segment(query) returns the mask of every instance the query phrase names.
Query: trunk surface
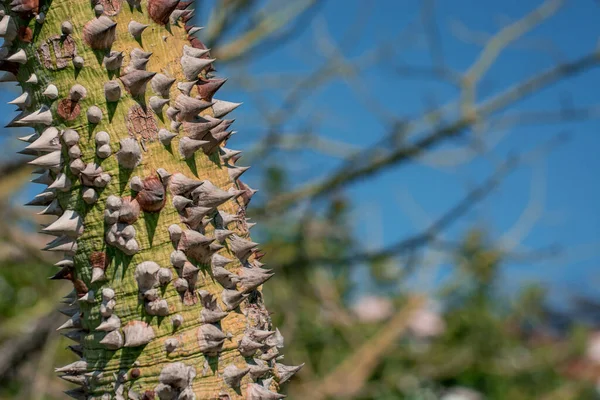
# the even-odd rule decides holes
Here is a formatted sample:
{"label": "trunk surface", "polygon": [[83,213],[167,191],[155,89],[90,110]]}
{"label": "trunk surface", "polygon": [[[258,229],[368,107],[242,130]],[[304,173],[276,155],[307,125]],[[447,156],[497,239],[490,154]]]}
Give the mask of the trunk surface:
{"label": "trunk surface", "polygon": [[24,152],[35,157],[31,163],[38,167],[36,182],[49,186],[29,204],[44,207],[42,213],[59,217],[42,230],[53,237],[46,250],[65,252],[54,278],[72,280],[75,290],[65,298],[63,312],[70,317],[60,331],[76,342],[71,348],[82,360],[57,370],[65,380],[79,385],[67,394],[76,399],[239,399],[279,399],[278,387],[300,367],[288,367],[276,362],[284,338],[273,329],[259,289],[273,274],[262,267],[256,243],[251,242],[244,209],[255,192],[237,179],[246,169],[235,165],[240,153],[225,148],[231,122],[223,117],[238,106],[212,96],[225,81],[213,77],[212,59],[202,43],[194,37],[197,29],[190,25],[193,4],[172,0],[123,1],[117,0],[40,0],[4,0],[0,34],[4,38],[0,66],[6,72],[2,80],[19,82],[24,94],[13,101],[20,113],[9,126],[33,127],[35,134],[20,138],[28,144]]}

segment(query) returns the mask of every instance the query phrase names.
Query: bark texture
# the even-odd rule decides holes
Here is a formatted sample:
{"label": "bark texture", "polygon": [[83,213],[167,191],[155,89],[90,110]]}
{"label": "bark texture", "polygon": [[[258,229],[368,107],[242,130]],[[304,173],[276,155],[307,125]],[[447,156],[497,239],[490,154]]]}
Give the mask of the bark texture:
{"label": "bark texture", "polygon": [[225,147],[232,122],[224,117],[239,105],[218,99],[217,91],[226,80],[214,77],[211,54],[194,35],[199,29],[190,24],[194,3],[175,0],[8,0],[1,3],[0,35],[5,41],[0,56],[4,82],[18,82],[24,93],[11,102],[20,112],[8,126],[33,128],[35,132],[21,138],[28,145],[22,152],[34,156],[30,163],[38,167],[34,181],[47,187],[28,204],[43,207],[42,214],[58,217],[41,230],[53,237],[45,250],[65,253],[53,278],[73,281],[74,291],[66,296],[61,311],[70,318],[59,329],[75,343],[71,348],[82,360],[57,369],[62,378],[78,386],[66,394],[77,399],[279,399],[278,387],[299,369],[278,363],[284,338],[272,326],[259,289],[273,274],[261,264],[257,244],[250,240],[245,208],[255,191],[238,180],[247,168],[235,165],[240,153]]}

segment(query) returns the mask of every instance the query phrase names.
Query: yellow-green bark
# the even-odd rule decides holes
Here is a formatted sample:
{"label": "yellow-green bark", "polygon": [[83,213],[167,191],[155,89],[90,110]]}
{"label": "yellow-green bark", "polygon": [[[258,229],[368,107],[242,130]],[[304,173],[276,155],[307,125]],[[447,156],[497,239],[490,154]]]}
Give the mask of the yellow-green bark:
{"label": "yellow-green bark", "polygon": [[[84,178],[72,171],[69,165],[75,158],[61,137],[62,167],[50,173],[53,179],[61,172],[66,174],[72,184],[66,192],[55,191],[62,210],[72,210],[82,217],[83,233],[78,236],[73,268],[63,267],[58,277],[73,280],[76,291],[67,301],[80,306],[83,338],[79,350],[87,364],[84,371],[62,371],[68,380],[82,380],[83,386],[69,394],[76,398],[153,398],[161,371],[169,364],[180,362],[195,369],[195,376],[189,385],[197,399],[240,398],[259,399],[280,398],[276,393],[281,371],[271,354],[277,351],[273,334],[253,356],[243,357],[237,347],[241,339],[256,329],[271,330],[268,314],[264,308],[259,290],[247,290],[248,297],[215,326],[229,336],[217,356],[205,356],[199,348],[198,335],[203,324],[200,318],[202,307],[197,290],[209,291],[225,311],[221,296],[224,287],[214,279],[209,260],[191,262],[200,268],[195,292],[179,295],[172,282],[159,287],[159,296],[168,302],[168,316],[148,316],[135,277],[136,268],[141,262],[152,261],[172,272],[173,280],[178,278],[178,270],[171,265],[170,257],[175,248],[167,229],[174,224],[188,230],[172,203],[173,197],[168,179],[161,180],[166,189],[166,203],[159,212],[142,211],[133,225],[140,251],[130,257],[118,248],[107,244],[106,235],[111,226],[105,220],[106,200],[110,196],[139,198],[139,193],[130,189],[132,178],[158,178],[157,171],[160,167],[171,174],[179,173],[199,181],[208,181],[222,190],[240,190],[237,195],[209,213],[210,222],[202,232],[205,236],[214,237],[216,211],[237,215],[238,219],[226,227],[240,237],[250,240],[245,216],[245,201],[253,192],[230,175],[235,157],[226,161],[217,149],[207,154],[201,149],[186,161],[179,152],[179,141],[188,134],[182,126],[170,145],[164,145],[156,136],[158,130],[165,129],[175,132],[166,112],[168,106],[175,107],[175,100],[181,93],[177,83],[188,82],[182,71],[181,60],[185,46],[191,46],[184,20],[165,25],[155,22],[149,17],[147,0],[136,6],[116,0],[100,2],[108,6],[120,4],[120,12],[109,16],[116,24],[116,38],[110,49],[92,50],[83,37],[84,26],[98,17],[90,0],[54,0],[41,3],[40,8],[25,12],[15,12],[15,4],[4,6],[6,14],[20,27],[20,37],[7,41],[11,55],[22,49],[28,54],[26,64],[3,62],[2,69],[16,71],[19,84],[34,99],[24,109],[26,115],[45,105],[50,107],[53,120],[51,125],[59,130],[61,136],[68,128],[78,132],[83,164],[96,163],[112,178],[106,188],[94,188],[99,200],[89,205],[82,199]],[[148,322],[156,337],[146,345],[109,350],[100,342],[107,333],[95,331],[105,318],[101,315],[102,291],[105,287],[114,289],[116,305],[113,314],[120,318],[121,329],[133,321]],[[133,98],[118,76],[125,77],[132,49],[152,52],[145,70],[175,78],[162,114],[156,115],[148,107],[149,98],[157,95],[149,82],[144,94]],[[38,56],[42,45],[58,34],[61,42],[73,39],[77,55],[84,59],[84,67],[76,69],[70,54],[66,68],[56,69],[57,61],[53,52],[50,60]],[[239,388],[231,387],[223,380],[224,368],[233,365],[244,369],[262,356],[271,370],[260,378],[245,375]],[[121,146],[120,141],[128,138],[136,140],[143,150],[141,162],[132,170],[119,165],[116,155]],[[252,250],[247,260],[231,252],[231,235],[217,253],[233,260],[226,268],[235,274],[261,266]],[[86,97],[78,101],[80,111],[77,117],[68,122],[58,110],[59,104],[70,96],[71,87],[81,84],[87,91]],[[157,129],[147,135],[132,127],[128,112],[139,105],[147,109],[147,118],[155,121]],[[102,130],[109,134],[111,155],[103,160],[96,155],[95,135]],[[111,51],[124,51],[124,59],[120,71],[109,72],[103,65],[104,56]],[[100,254],[107,256],[106,279],[92,283],[92,264],[98,260]],[[104,84],[112,80],[118,81],[123,94],[119,101],[110,103],[105,99]],[[99,124],[89,124],[85,111],[96,105],[103,113]],[[127,28],[131,21],[149,25],[138,39],[134,38]],[[58,98],[51,99],[43,93],[51,83],[58,88]],[[170,353],[165,350],[165,341],[176,338],[179,346]],[[72,34],[61,35],[61,26],[66,20],[73,26]],[[183,324],[175,329],[171,319],[176,315],[183,316]],[[150,1],[150,6],[179,3],[175,1]],[[34,123],[35,132],[41,133],[48,127]],[[201,112],[202,115],[214,116],[212,107]],[[26,83],[33,74],[37,75],[37,83]],[[82,296],[91,297],[93,291],[93,302],[81,301]],[[189,96],[201,97],[194,86]],[[36,0],[16,1],[31,6]],[[31,29],[32,37],[29,43],[26,30]],[[208,79],[206,68],[199,76]],[[41,156],[49,151],[35,151]],[[239,283],[236,290],[244,291]]]}

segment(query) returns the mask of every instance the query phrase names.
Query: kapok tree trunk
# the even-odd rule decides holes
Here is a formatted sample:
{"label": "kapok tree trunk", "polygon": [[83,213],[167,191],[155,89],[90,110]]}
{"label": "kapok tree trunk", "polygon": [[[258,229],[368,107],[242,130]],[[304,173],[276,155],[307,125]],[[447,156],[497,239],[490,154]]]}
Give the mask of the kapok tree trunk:
{"label": "kapok tree trunk", "polygon": [[21,111],[8,126],[34,128],[35,132],[20,139],[28,143],[23,153],[36,156],[30,163],[37,167],[35,182],[48,186],[28,204],[45,207],[40,213],[59,217],[41,231],[54,237],[44,250],[65,253],[54,278],[72,280],[75,289],[65,299],[64,312],[70,319],[58,329],[77,343],[71,347],[82,360],[57,369],[63,379],[80,386],[67,393],[75,399],[280,399],[279,386],[299,369],[277,363],[284,338],[273,329],[259,289],[273,274],[262,265],[256,243],[250,240],[245,208],[255,191],[238,180],[247,168],[235,165],[240,152],[223,147],[231,134],[231,121],[223,118],[239,105],[217,99],[214,94],[226,80],[214,78],[210,53],[194,35],[199,29],[190,25],[193,2],[171,0],[59,0],[3,0],[0,33],[5,42],[0,55],[0,69],[5,71],[1,81],[19,83],[24,93],[11,102]]}

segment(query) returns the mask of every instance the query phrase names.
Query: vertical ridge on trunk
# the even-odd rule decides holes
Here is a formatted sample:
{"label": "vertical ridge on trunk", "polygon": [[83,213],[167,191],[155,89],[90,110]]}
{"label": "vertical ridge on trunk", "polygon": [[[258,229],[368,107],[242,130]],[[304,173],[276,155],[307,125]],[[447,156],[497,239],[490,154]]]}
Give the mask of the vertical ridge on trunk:
{"label": "vertical ridge on trunk", "polygon": [[233,132],[228,129],[233,121],[223,118],[240,105],[213,97],[226,80],[214,77],[210,53],[194,35],[199,29],[190,24],[194,3],[175,0],[0,0],[0,35],[5,41],[0,53],[0,70],[6,71],[0,81],[19,83],[24,93],[12,102],[19,113],[8,126],[33,128],[35,133],[20,139],[29,142],[23,153],[36,157],[30,163],[38,167],[35,181],[48,187],[27,204],[44,207],[40,214],[59,217],[41,229],[52,238],[45,250],[65,253],[52,278],[72,280],[74,291],[65,297],[62,312],[70,318],[59,329],[76,343],[71,348],[82,360],[56,370],[64,380],[79,385],[66,394],[77,399],[279,399],[278,387],[299,369],[278,363],[283,340],[278,330],[273,330],[259,287],[273,275],[260,261],[257,245],[250,238],[245,209],[255,191],[238,179],[248,168],[236,165],[240,152],[223,147]]}

